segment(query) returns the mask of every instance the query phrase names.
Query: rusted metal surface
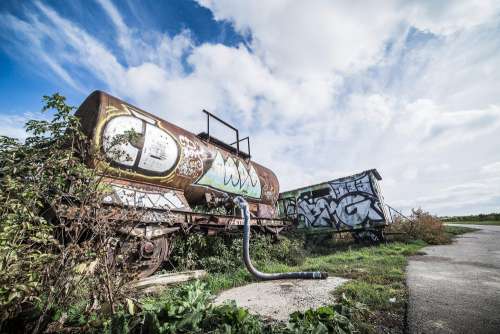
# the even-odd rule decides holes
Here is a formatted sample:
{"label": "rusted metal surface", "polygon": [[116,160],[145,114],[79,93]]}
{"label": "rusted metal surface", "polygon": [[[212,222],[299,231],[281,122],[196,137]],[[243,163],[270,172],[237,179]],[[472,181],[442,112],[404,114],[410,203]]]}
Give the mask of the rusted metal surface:
{"label": "rusted metal surface", "polygon": [[[204,140],[194,134],[103,92],[97,91],[89,96],[76,112],[81,121],[83,130],[90,138],[94,150],[102,152],[108,158],[106,162],[92,161],[93,165],[114,178],[167,188],[181,192],[190,206],[203,202],[207,192],[244,196],[251,203],[259,203],[273,206],[278,197],[279,185],[277,178],[271,170],[245,158],[240,154],[216,145],[212,143],[210,137]],[[119,149],[124,151],[130,159],[115,159],[108,151],[113,137],[131,130],[139,134],[138,141],[120,144]],[[256,211],[259,206],[253,206]]]}
{"label": "rusted metal surface", "polygon": [[[137,224],[146,224],[151,223],[151,225],[160,227],[165,226],[165,233],[175,232],[180,228],[186,228],[186,226],[196,226],[218,228],[243,227],[243,220],[238,216],[191,212],[180,210],[165,210],[145,208],[135,208],[131,210],[125,207],[121,207],[113,205],[103,205],[99,208],[82,208],[77,206],[61,204],[56,208],[57,216],[63,219],[73,220],[77,220],[82,217],[86,217],[90,216],[99,217],[103,221],[124,223],[123,231],[130,235],[132,230],[127,230],[126,226],[134,226]],[[291,227],[293,223],[290,219],[268,218],[259,218],[252,218],[251,225],[257,227],[270,228],[274,229]],[[135,236],[148,237],[146,231],[140,234],[134,232]],[[162,218],[153,221],[150,215],[155,215]],[[88,210],[96,210],[91,215]],[[159,235],[156,232],[155,236]]]}
{"label": "rusted metal surface", "polygon": [[192,211],[182,191],[165,187],[161,187],[156,185],[108,177],[104,177],[101,182],[108,185],[109,189],[109,194],[103,198],[103,202],[107,204],[114,204],[120,206],[124,206],[132,208],[140,208],[166,210],[174,209],[184,211]]}
{"label": "rusted metal surface", "polygon": [[[223,232],[237,231],[243,227],[243,222],[237,212],[233,215],[226,215],[195,212],[182,208],[178,209],[164,208],[150,204],[150,200],[133,201],[105,200],[111,196],[107,195],[101,206],[97,208],[84,207],[68,204],[59,204],[55,210],[58,218],[67,221],[79,221],[84,217],[98,217],[102,222],[112,224],[121,235],[135,238],[148,240],[172,234],[181,231],[185,233],[193,231],[201,231],[211,235]],[[292,220],[266,217],[255,217],[252,221],[252,228],[262,232],[277,235],[284,229],[293,228]],[[147,185],[146,190],[152,193],[157,187],[153,185]],[[135,191],[125,196],[136,200]],[[117,180],[109,178],[105,180],[114,185]],[[138,188],[138,184],[134,184],[134,189]]]}

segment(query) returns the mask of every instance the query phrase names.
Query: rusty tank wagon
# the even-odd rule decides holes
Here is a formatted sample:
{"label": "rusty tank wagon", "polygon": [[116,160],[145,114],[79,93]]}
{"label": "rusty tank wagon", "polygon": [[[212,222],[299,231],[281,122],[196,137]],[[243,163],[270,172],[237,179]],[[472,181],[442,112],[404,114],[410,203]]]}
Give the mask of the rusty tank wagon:
{"label": "rusty tank wagon", "polygon": [[[207,119],[207,131],[196,135],[190,132],[108,94],[100,91],[95,91],[84,101],[75,114],[80,120],[82,130],[90,140],[92,150],[106,159],[93,159],[88,164],[103,174],[103,182],[112,190],[103,200],[103,205],[116,212],[116,219],[120,221],[120,233],[126,236],[120,247],[137,263],[138,276],[142,277],[150,275],[170,256],[172,236],[176,233],[197,231],[209,234],[241,229],[243,222],[238,208],[227,206],[235,196],[242,196],[248,202],[252,221],[252,229],[276,235],[282,230],[292,224],[291,220],[277,218],[276,202],[279,196],[279,185],[276,175],[269,169],[251,160],[249,137],[240,139],[238,130],[204,109]],[[228,144],[212,136],[210,130],[210,121],[221,123],[235,132],[235,143]],[[133,139],[115,144],[113,139],[130,132],[135,134]],[[70,206],[59,210],[64,218],[70,219],[75,215]],[[144,212],[124,218],[123,211]],[[246,141],[247,151],[240,149]],[[219,214],[209,213],[217,210]],[[112,154],[117,151],[123,154]]]}

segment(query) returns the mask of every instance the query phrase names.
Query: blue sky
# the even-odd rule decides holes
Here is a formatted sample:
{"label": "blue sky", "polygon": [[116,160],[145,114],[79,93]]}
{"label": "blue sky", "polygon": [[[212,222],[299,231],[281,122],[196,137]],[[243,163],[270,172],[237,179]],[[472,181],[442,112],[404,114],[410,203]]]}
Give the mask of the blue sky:
{"label": "blue sky", "polygon": [[[129,25],[141,30],[160,31],[170,36],[174,36],[184,30],[189,30],[194,43],[221,43],[225,45],[233,46],[239,43],[245,43],[245,39],[233,29],[231,23],[214,21],[211,11],[192,1],[147,1],[133,2],[121,1],[115,3],[116,8],[124,17]],[[85,97],[87,93],[68,88],[67,84],[54,74],[39,68],[40,64],[32,59],[28,52],[19,53],[20,49],[9,44],[13,37],[12,32],[2,27],[4,31],[0,37],[1,43],[5,46],[0,54],[0,66],[2,73],[0,80],[0,89],[3,93],[0,97],[1,112],[15,113],[40,110],[41,96],[58,91],[63,92],[74,105],[78,105]],[[70,18],[73,23],[85,28],[90,34],[106,44],[112,50],[116,50],[112,23],[96,2],[90,1],[45,1],[44,4],[53,8],[63,17]],[[21,19],[26,19],[30,15],[37,12],[33,2],[20,2],[16,0],[5,0],[0,5],[3,15],[13,15]],[[85,88],[92,90],[95,86],[105,88],[106,84],[89,74],[85,79],[88,80]]]}
{"label": "blue sky", "polygon": [[418,206],[437,214],[460,214],[500,211],[500,60],[499,5],[497,1],[458,1],[449,2],[392,0],[381,2],[316,0],[307,2],[286,0],[264,2],[219,0],[177,1],[117,1],[111,0],[23,2],[4,0],[0,4],[0,134],[22,137],[24,120],[44,116],[39,113],[41,96],[58,91],[77,107],[92,90],[102,89],[194,132],[204,127],[200,109],[208,109],[237,125],[245,135],[251,135],[253,158],[275,171],[284,190],[373,168],[380,170],[386,201],[403,210]]}

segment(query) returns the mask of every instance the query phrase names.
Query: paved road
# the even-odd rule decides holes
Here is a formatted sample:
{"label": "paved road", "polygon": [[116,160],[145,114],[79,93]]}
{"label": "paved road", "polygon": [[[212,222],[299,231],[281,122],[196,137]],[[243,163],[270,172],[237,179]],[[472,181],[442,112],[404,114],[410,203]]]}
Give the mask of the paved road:
{"label": "paved road", "polygon": [[408,321],[410,333],[500,333],[500,226],[467,225],[481,230],[458,237],[454,243],[450,245],[425,247],[423,251],[427,254],[411,257],[408,268],[408,285],[410,295]]}

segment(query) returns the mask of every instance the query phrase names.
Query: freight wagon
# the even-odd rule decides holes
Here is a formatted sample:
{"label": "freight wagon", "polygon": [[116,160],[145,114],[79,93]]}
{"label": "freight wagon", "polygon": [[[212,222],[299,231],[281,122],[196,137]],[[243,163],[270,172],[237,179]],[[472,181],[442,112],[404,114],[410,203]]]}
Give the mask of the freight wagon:
{"label": "freight wagon", "polygon": [[332,230],[336,232],[351,232],[356,240],[368,240],[376,242],[383,240],[383,230],[391,221],[389,209],[385,204],[379,183],[381,176],[375,168],[357,174],[281,193],[278,202],[279,213],[281,217],[295,222],[295,226],[300,229],[319,230]]}

